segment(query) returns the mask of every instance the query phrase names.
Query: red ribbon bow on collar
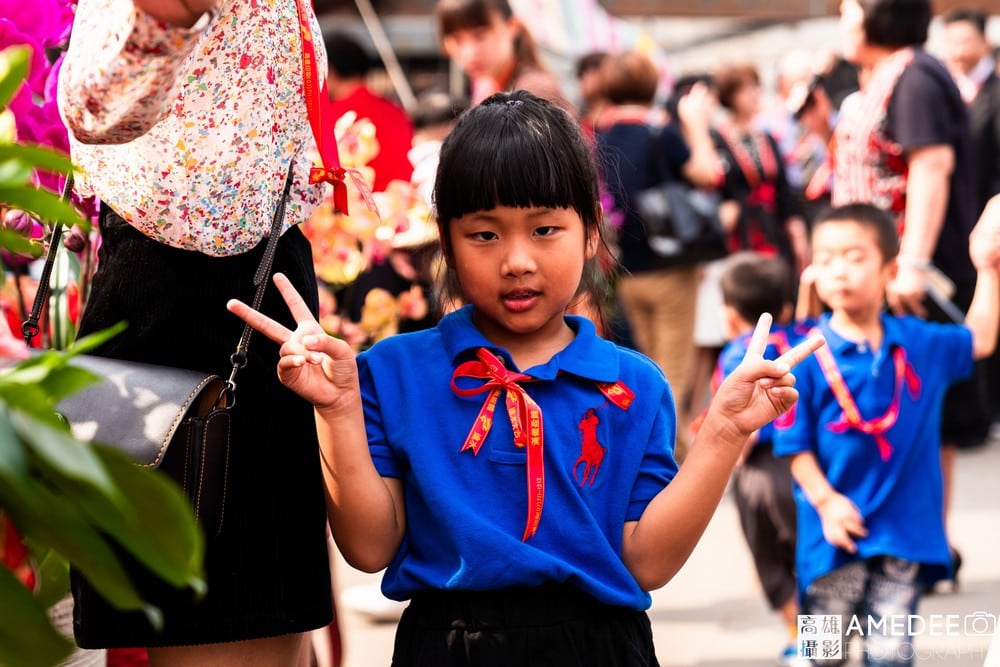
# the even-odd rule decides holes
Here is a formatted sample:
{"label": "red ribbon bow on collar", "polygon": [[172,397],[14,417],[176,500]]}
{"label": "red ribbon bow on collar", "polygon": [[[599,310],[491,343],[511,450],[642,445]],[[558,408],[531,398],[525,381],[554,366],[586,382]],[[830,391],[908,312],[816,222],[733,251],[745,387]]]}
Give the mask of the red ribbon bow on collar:
{"label": "red ribbon bow on collar", "polygon": [[[528,514],[522,542],[535,535],[541,518],[545,490],[543,448],[544,443],[542,413],[538,405],[517,382],[536,382],[536,378],[507,370],[501,360],[485,348],[477,350],[477,359],[462,363],[454,372],[451,384],[453,392],[461,396],[474,396],[488,391],[489,394],[469,432],[460,451],[472,450],[476,456],[492,427],[497,402],[501,391],[506,393],[505,401],[514,436],[515,445],[527,449]],[[458,386],[457,380],[463,377],[487,380],[481,386],[466,389]]]}
{"label": "red ribbon bow on collar", "polygon": [[[525,528],[521,540],[525,541],[536,534],[541,518],[545,495],[543,419],[541,409],[519,383],[539,381],[534,377],[506,369],[500,359],[484,347],[476,351],[477,359],[460,364],[453,374],[451,385],[453,391],[458,395],[467,397],[489,392],[466,438],[460,451],[470,450],[477,455],[493,425],[496,406],[501,392],[506,392],[505,401],[516,447],[527,448],[527,475],[528,509]],[[595,382],[596,386],[609,401],[621,409],[628,409],[636,395],[621,381],[612,382]],[[470,388],[458,387],[458,378],[470,378],[487,380],[483,385]]]}

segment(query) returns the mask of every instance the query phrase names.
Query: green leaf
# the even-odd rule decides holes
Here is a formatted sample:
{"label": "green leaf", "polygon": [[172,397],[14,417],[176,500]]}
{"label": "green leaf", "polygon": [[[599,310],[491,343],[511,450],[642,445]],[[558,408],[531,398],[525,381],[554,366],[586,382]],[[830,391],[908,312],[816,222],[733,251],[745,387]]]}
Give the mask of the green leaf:
{"label": "green leaf", "polygon": [[28,481],[30,473],[24,449],[10,421],[6,411],[0,411],[0,478],[4,475]]}
{"label": "green leaf", "polygon": [[[0,160],[0,183],[4,186],[22,186],[31,187],[31,177],[34,171],[30,164],[22,160],[14,159],[8,159],[6,160]],[[5,148],[10,148],[10,146],[5,146]]]}
{"label": "green leaf", "polygon": [[0,228],[0,246],[12,252],[17,254],[34,258],[40,258],[44,253],[44,246],[37,240],[32,240],[17,232],[8,228]]}
{"label": "green leaf", "polygon": [[[43,606],[50,607],[67,595],[70,591],[69,563],[53,549],[45,547],[40,555],[35,558],[36,568],[36,576],[38,581],[34,595]],[[34,551],[35,545],[29,545]]]}
{"label": "green leaf", "polygon": [[68,359],[77,354],[85,354],[97,348],[123,331],[127,328],[127,323],[122,321],[104,330],[90,334],[77,340],[66,352],[66,358]]}
{"label": "green leaf", "polygon": [[89,223],[82,218],[74,206],[61,200],[59,196],[44,189],[17,187],[0,187],[0,202],[11,208],[16,208],[30,213],[40,219],[53,223],[61,223],[68,226],[77,225],[83,228],[89,228]]}
{"label": "green leaf", "polygon": [[65,153],[47,146],[35,144],[20,143],[16,144],[0,144],[0,162],[9,160],[25,163],[33,169],[39,169],[54,173],[69,174],[73,169],[72,161]]}
{"label": "green leaf", "polygon": [[0,567],[0,618],[5,619],[0,625],[0,664],[24,667],[52,667],[72,653],[73,645],[52,626],[45,607],[5,568]]}
{"label": "green leaf", "polygon": [[25,45],[21,45],[8,48],[0,52],[0,109],[6,108],[20,88],[28,73],[29,62],[31,55],[31,48]]}
{"label": "green leaf", "polygon": [[131,459],[110,448],[102,448],[99,455],[97,447],[77,442],[69,434],[56,431],[24,415],[11,413],[11,420],[22,438],[29,443],[29,456],[40,474],[54,492],[74,500],[75,508],[90,524],[128,550],[151,571],[175,586],[200,586],[200,567],[203,550],[201,536],[186,500],[175,483],[163,475],[136,465]]}
{"label": "green leaf", "polygon": [[0,406],[0,413],[7,412],[11,423],[23,443],[28,446],[29,458],[47,479],[53,481],[70,480],[79,482],[106,498],[110,506],[123,507],[126,501],[89,445],[79,442],[68,431],[54,428],[50,425],[22,412]]}
{"label": "green leaf", "polygon": [[122,609],[134,610],[145,608],[116,555],[104,539],[76,509],[74,499],[61,497],[55,494],[44,485],[30,479],[26,480],[0,467],[0,504],[19,528],[26,540],[51,546],[76,566],[99,592],[114,605]]}
{"label": "green leaf", "polygon": [[136,465],[132,459],[115,449],[96,444],[93,449],[105,466],[116,485],[129,500],[132,511],[131,522],[114,525],[102,521],[101,526],[138,559],[162,578],[177,587],[187,586],[199,593],[204,593],[203,569],[204,541],[202,531],[196,522],[190,505],[178,484],[161,472]]}
{"label": "green leaf", "polygon": [[127,326],[125,322],[121,322],[111,327],[89,335],[76,341],[65,351],[49,350],[35,353],[29,358],[19,362],[14,366],[3,369],[0,373],[0,396],[7,386],[16,387],[18,392],[25,387],[40,386],[47,392],[55,392],[49,404],[54,405],[66,395],[98,380],[97,376],[86,370],[72,365],[72,357],[92,351],[123,331]]}

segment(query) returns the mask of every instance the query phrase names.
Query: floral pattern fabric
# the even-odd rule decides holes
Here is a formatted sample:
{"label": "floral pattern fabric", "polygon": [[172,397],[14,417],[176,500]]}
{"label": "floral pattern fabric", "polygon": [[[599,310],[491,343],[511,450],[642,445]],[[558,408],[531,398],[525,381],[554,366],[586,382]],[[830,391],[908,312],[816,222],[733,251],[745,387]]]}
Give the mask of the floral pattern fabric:
{"label": "floral pattern fabric", "polygon": [[[302,82],[301,48],[295,0],[221,0],[216,13],[188,30],[164,25],[135,9],[131,0],[80,0],[68,51],[59,79],[59,108],[71,132],[71,155],[83,172],[76,190],[97,196],[143,233],[163,244],[216,256],[236,255],[255,247],[266,233],[283,187],[290,159],[295,161],[292,192],[286,214],[286,227],[304,221],[326,194],[326,184],[310,185],[308,175],[317,149],[308,120]],[[317,58],[323,68],[326,62],[321,40],[316,40]],[[310,16],[314,36],[322,34],[314,16]]]}

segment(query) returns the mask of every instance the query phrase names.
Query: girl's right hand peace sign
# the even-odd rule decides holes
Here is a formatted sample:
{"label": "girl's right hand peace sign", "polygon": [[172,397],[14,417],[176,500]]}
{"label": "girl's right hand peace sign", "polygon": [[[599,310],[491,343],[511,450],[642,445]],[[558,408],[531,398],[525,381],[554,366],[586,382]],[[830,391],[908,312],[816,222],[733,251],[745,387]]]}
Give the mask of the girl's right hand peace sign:
{"label": "girl's right hand peace sign", "polygon": [[757,324],[742,362],[723,382],[709,408],[727,420],[745,437],[778,417],[792,407],[799,395],[794,388],[795,379],[790,371],[825,342],[821,336],[813,336],[800,343],[773,361],[764,359],[771,322],[771,315],[763,314]]}
{"label": "girl's right hand peace sign", "polygon": [[333,410],[345,405],[355,407],[360,396],[357,370],[354,352],[345,341],[329,336],[321,327],[300,295],[285,275],[276,272],[273,280],[298,326],[293,331],[235,298],[227,303],[228,310],[238,316],[254,329],[280,345],[280,357],[277,367],[279,379],[287,387],[314,405],[319,412]]}

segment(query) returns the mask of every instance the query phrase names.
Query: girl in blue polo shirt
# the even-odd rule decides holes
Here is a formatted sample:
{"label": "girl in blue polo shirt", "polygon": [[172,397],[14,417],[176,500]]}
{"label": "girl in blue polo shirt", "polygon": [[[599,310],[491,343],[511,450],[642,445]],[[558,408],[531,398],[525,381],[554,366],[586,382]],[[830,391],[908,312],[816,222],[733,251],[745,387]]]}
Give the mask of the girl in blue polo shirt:
{"label": "girl in blue polo shirt", "polygon": [[325,335],[285,278],[274,279],[299,324],[294,332],[235,301],[230,309],[283,347],[278,372],[283,383],[315,404],[331,529],[344,558],[355,567],[371,573],[386,568],[382,589],[389,598],[411,601],[398,627],[393,665],[656,665],[649,619],[650,591],[665,584],[685,562],[716,508],[734,464],[749,434],[790,408],[797,398],[790,369],[819,343],[805,343],[775,362],[762,359],[770,318],[763,317],[743,362],[719,389],[691,451],[679,471],[672,455],[676,424],[670,390],[659,368],[646,358],[599,337],[591,320],[566,314],[584,296],[602,238],[596,169],[576,122],[563,110],[524,91],[496,94],[462,116],[442,147],[434,195],[450,286],[466,305],[443,318],[436,328],[383,340],[356,358],[344,342]]}
{"label": "girl in blue polo shirt", "polygon": [[864,665],[911,665],[914,653],[909,637],[892,622],[915,613],[924,586],[945,574],[952,564],[943,518],[940,424],[944,394],[952,383],[972,372],[973,359],[988,356],[996,343],[998,322],[1000,245],[1000,199],[985,212],[969,249],[978,271],[976,290],[963,325],[927,322],[914,317],[896,317],[884,312],[885,289],[902,260],[895,224],[885,212],[869,204],[850,204],[831,210],[813,222],[812,243],[817,295],[832,309],[817,325],[828,344],[797,371],[800,397],[792,424],[775,429],[775,454],[790,457],[797,504],[797,572],[802,614],[840,616],[840,631],[845,638],[854,618],[863,623]]}

